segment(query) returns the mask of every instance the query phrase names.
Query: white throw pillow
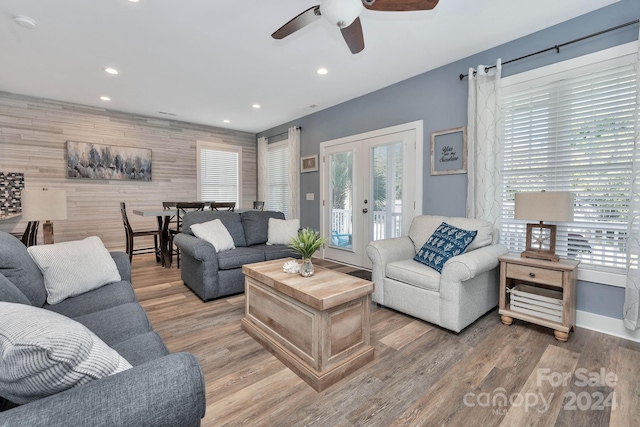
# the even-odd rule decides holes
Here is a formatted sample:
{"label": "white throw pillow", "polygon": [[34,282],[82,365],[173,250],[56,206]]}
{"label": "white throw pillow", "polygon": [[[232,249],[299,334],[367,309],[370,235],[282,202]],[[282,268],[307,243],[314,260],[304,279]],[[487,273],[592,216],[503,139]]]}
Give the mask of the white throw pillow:
{"label": "white throw pillow", "polygon": [[28,252],[43,274],[45,287],[47,292],[47,303],[56,304],[70,297],[79,295],[107,284],[120,281],[121,277],[113,259],[99,237],[94,236],[78,241],[73,241],[47,245],[30,246]]}
{"label": "white throw pillow", "polygon": [[219,219],[214,220],[198,224],[191,225],[191,230],[195,236],[212,244],[216,250],[216,252],[220,252],[236,248],[232,237],[227,229]]}
{"label": "white throw pillow", "polygon": [[0,396],[18,404],[24,404],[128,369],[132,367],[129,363],[82,324],[54,312],[23,304],[0,302],[0,311],[2,318],[0,325]]}
{"label": "white throw pillow", "polygon": [[282,244],[287,245],[291,244],[291,239],[296,237],[298,235],[298,231],[300,227],[300,219],[282,220],[273,218],[269,218],[268,227],[268,245]]}

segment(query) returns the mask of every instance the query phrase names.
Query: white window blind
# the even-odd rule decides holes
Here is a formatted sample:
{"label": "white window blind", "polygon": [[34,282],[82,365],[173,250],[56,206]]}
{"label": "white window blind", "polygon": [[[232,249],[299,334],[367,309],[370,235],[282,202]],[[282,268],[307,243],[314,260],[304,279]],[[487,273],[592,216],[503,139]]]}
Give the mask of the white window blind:
{"label": "white window blind", "polygon": [[199,182],[200,200],[206,201],[227,202],[236,202],[236,207],[239,202],[239,176],[240,154],[239,150],[227,150],[204,146],[199,147],[200,162],[199,167]]}
{"label": "white window blind", "polygon": [[286,216],[288,211],[289,175],[289,155],[288,144],[282,144],[278,143],[268,145],[268,161],[267,165],[268,177],[268,191],[267,208],[268,210],[284,212]]}
{"label": "white window blind", "polygon": [[636,70],[631,60],[617,59],[587,67],[582,66],[556,75],[541,77],[504,88],[502,100],[503,128],[502,180],[502,218],[501,241],[516,253],[524,250],[526,223],[514,220],[514,193],[525,191],[570,191],[574,193],[574,221],[570,223],[559,223],[556,251],[560,256],[581,260],[581,265],[598,270],[618,272],[626,266],[626,236],[629,208],[632,152],[635,133]]}

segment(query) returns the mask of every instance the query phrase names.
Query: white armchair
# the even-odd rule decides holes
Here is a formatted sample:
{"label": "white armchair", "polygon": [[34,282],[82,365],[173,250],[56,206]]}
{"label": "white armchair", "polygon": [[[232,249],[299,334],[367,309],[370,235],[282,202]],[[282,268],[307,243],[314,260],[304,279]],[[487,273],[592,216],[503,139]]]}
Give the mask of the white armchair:
{"label": "white armchair", "polygon": [[[424,215],[414,218],[408,236],[371,242],[367,248],[367,254],[373,264],[372,273],[372,281],[376,283],[372,298],[375,302],[456,332],[460,331],[498,304],[499,292],[499,267],[498,256],[505,254],[509,251],[504,245],[496,244],[498,236],[497,232],[491,224],[483,220]],[[465,252],[448,260],[440,272],[412,259],[436,229],[444,221],[451,225],[467,230],[478,230],[477,236]]]}

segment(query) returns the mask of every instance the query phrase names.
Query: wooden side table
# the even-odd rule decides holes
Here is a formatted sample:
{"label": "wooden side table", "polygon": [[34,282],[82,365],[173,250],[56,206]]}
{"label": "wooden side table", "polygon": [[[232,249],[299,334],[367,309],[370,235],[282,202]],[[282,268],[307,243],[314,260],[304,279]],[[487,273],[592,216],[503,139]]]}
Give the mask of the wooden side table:
{"label": "wooden side table", "polygon": [[[552,328],[556,339],[563,342],[567,340],[569,332],[575,327],[576,306],[575,302],[576,296],[577,268],[579,261],[564,259],[556,262],[526,258],[522,258],[519,254],[508,254],[498,258],[500,262],[500,291],[499,312],[502,322],[506,325],[510,325],[514,318],[547,327]],[[510,290],[519,284],[544,289],[560,291],[562,300],[561,321],[556,321],[530,314],[514,310],[511,306],[511,297]]]}

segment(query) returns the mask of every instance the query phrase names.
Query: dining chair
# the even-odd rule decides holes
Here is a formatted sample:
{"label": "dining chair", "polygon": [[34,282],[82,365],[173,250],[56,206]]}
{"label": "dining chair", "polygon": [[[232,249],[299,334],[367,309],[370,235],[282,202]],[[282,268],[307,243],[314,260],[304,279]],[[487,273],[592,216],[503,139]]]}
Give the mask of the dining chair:
{"label": "dining chair", "polygon": [[37,244],[37,234],[39,225],[39,221],[29,221],[24,232],[22,233],[9,233],[20,239],[23,244],[28,247],[33,246]]}
{"label": "dining chair", "polygon": [[[174,215],[169,218],[167,225],[167,232],[170,232],[171,229],[176,230],[177,228],[177,220],[175,215]],[[176,203],[178,202],[172,201],[174,202],[169,201],[167,202],[162,202],[164,211],[165,210],[176,210]]]}
{"label": "dining chair", "polygon": [[[125,230],[126,242],[126,252],[128,255],[131,263],[133,255],[155,253],[156,258],[156,262],[161,262],[161,255],[159,243],[159,239],[161,230],[157,229],[145,230],[133,230],[127,216],[125,203],[121,201],[120,206],[121,214]],[[154,247],[134,248],[134,239],[137,237],[143,237],[145,236],[153,236],[154,240]]]}
{"label": "dining chair", "polygon": [[253,204],[253,208],[254,210],[258,210],[262,211],[264,210],[264,206],[265,202],[263,201],[254,201]]}
{"label": "dining chair", "polygon": [[176,202],[175,207],[177,212],[176,217],[176,229],[169,229],[169,246],[172,258],[175,252],[177,259],[177,267],[180,268],[180,249],[177,247],[174,248],[173,241],[174,236],[181,232],[182,226],[182,221],[184,216],[187,212],[198,211],[203,211],[205,206],[205,202]]}
{"label": "dining chair", "polygon": [[235,209],[236,202],[212,202],[210,205],[211,210],[215,210],[217,211],[221,210],[234,211]]}

